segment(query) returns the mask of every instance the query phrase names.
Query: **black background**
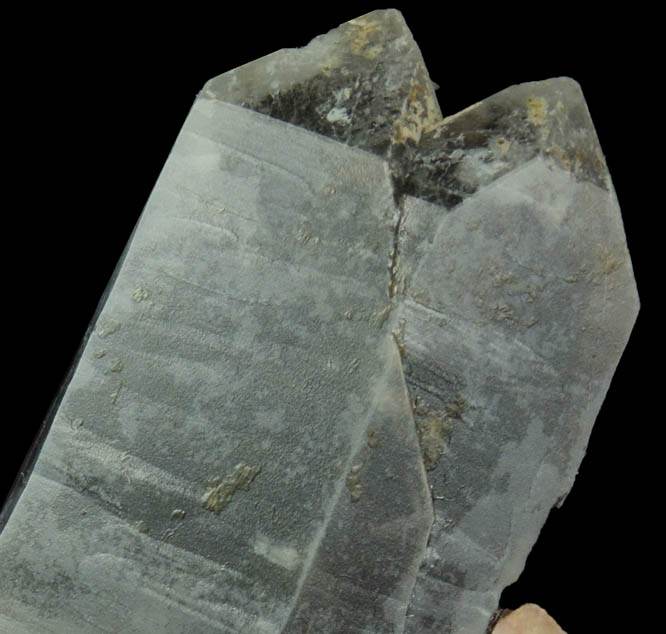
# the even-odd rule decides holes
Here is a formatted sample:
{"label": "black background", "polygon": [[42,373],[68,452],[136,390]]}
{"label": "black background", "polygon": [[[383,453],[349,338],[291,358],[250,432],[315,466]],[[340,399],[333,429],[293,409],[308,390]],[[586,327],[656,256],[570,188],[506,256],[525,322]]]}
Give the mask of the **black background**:
{"label": "black background", "polygon": [[[321,5],[305,11],[283,6],[263,10],[252,6],[212,11],[194,5],[146,18],[129,11],[99,9],[95,15],[75,12],[22,17],[13,24],[19,37],[8,58],[11,116],[5,119],[5,136],[16,140],[16,151],[11,154],[3,235],[5,344],[5,412],[0,454],[2,495],[6,494],[37,431],[66,374],[103,291],[198,90],[208,78],[280,48],[305,45],[311,38],[376,7],[360,2],[351,7]],[[653,81],[645,81],[654,58],[643,39],[650,37],[626,15],[609,23],[606,16],[574,17],[575,11],[544,12],[543,6],[491,14],[479,6],[431,9],[410,5],[400,7],[420,47],[438,92],[443,114],[453,113],[512,84],[568,74],[581,83],[618,193],[643,309],[597,422],[576,485],[561,510],[554,510],[519,582],[504,593],[503,608],[536,601],[554,615],[568,633],[617,631],[644,583],[641,578],[649,556],[644,553],[659,484],[649,456],[664,414],[657,410],[649,383],[660,374],[648,365],[647,329],[658,254],[648,245],[659,211],[654,192],[659,182],[647,180],[644,147],[654,135],[650,126],[662,108]]]}

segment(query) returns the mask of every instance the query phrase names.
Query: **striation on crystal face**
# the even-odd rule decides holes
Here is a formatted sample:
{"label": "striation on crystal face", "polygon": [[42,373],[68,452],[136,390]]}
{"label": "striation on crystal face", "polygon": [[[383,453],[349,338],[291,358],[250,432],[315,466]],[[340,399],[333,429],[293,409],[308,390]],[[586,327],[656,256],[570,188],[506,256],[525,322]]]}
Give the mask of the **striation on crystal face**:
{"label": "striation on crystal face", "polygon": [[566,77],[513,86],[451,117],[443,118],[420,53],[398,11],[379,11],[344,24],[301,49],[282,50],[208,81],[193,105],[113,280],[31,474],[13,509],[5,508],[0,543],[0,630],[19,633],[60,632],[390,633],[485,633],[502,589],[517,577],[548,513],[570,491],[594,421],[639,309],[616,196],[580,88]]}

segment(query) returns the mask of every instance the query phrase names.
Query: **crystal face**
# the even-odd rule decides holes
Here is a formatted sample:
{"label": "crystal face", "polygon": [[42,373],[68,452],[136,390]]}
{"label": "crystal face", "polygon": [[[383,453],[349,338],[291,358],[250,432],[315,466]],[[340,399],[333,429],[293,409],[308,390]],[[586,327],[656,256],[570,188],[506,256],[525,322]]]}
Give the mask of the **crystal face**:
{"label": "crystal face", "polygon": [[148,202],[57,412],[32,473],[0,535],[0,630],[11,632],[86,632],[402,633],[485,632],[502,589],[517,577],[548,513],[570,490],[596,416],[639,309],[618,203],[583,96],[576,82],[563,78],[514,86],[444,120],[421,56],[399,12],[382,10],[345,24],[301,49],[278,52],[208,81],[195,102]]}

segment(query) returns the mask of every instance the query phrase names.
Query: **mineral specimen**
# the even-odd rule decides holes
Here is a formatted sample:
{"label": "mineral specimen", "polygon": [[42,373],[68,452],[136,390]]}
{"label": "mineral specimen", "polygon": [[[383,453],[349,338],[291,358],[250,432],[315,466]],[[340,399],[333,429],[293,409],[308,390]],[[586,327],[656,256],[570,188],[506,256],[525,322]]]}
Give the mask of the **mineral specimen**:
{"label": "mineral specimen", "polygon": [[164,632],[274,634],[484,633],[503,588],[516,579],[550,509],[564,499],[573,482],[595,418],[637,314],[638,301],[616,196],[580,88],[566,77],[513,86],[453,116],[443,119],[421,56],[399,12],[381,11],[353,20],[299,50],[283,50],[208,81],[192,107],[103,302],[28,481],[3,512],[0,540],[0,629],[14,633]]}

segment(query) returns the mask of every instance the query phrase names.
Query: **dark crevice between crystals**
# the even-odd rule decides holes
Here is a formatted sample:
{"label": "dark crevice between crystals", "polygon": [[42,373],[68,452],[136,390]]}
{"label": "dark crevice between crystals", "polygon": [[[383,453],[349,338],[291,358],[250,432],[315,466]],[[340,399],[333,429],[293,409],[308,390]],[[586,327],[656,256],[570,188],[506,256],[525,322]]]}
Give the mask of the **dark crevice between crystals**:
{"label": "dark crevice between crystals", "polygon": [[396,202],[399,212],[398,217],[394,226],[390,263],[388,295],[392,301],[400,291],[401,283],[399,275],[400,257],[400,236],[404,219],[404,206],[402,198]]}
{"label": "dark crevice between crystals", "polygon": [[511,610],[504,609],[500,609],[496,610],[492,617],[489,623],[485,634],[491,634],[500,619],[509,614]]}

